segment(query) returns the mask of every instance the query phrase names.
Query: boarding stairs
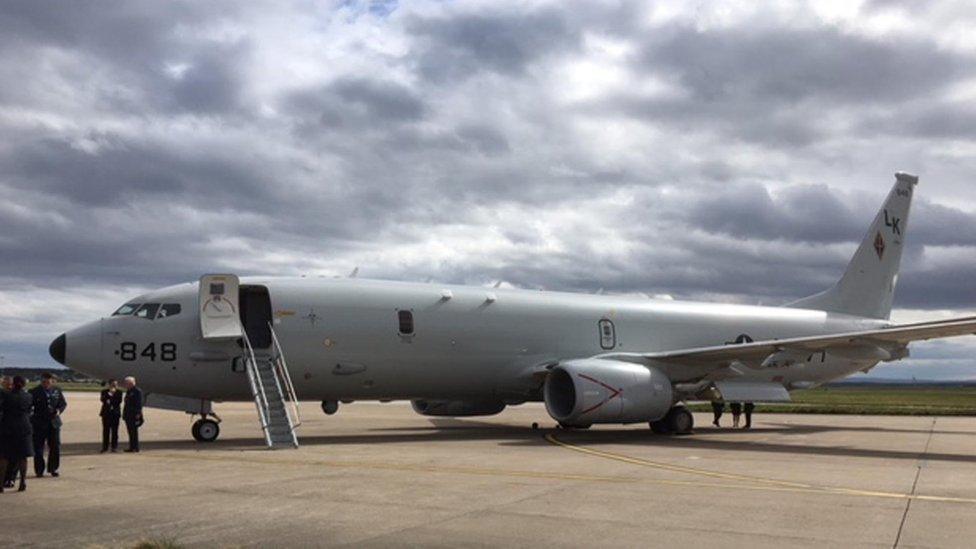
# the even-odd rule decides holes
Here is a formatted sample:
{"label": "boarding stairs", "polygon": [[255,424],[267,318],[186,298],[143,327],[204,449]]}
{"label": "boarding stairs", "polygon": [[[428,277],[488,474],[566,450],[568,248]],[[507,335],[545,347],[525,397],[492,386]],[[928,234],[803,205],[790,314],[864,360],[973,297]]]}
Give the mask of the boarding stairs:
{"label": "boarding stairs", "polygon": [[271,325],[272,344],[269,350],[262,350],[256,353],[245,332],[242,336],[245,367],[267,446],[271,449],[298,448],[296,429],[301,423],[298,401],[281,346]]}

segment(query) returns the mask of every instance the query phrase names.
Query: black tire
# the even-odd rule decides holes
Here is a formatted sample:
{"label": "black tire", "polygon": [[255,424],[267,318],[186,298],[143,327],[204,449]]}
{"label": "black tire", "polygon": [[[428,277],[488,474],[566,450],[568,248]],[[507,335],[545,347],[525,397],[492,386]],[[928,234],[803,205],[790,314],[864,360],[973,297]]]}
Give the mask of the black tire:
{"label": "black tire", "polygon": [[323,412],[327,415],[332,415],[336,414],[339,408],[339,401],[333,401],[323,400],[321,405]]}
{"label": "black tire", "polygon": [[683,435],[693,433],[694,419],[690,411],[685,406],[676,406],[670,410],[665,418],[671,431],[676,434]]}
{"label": "black tire", "polygon": [[669,425],[665,418],[661,420],[649,422],[649,426],[653,433],[662,435],[671,433]]}
{"label": "black tire", "polygon": [[220,430],[219,425],[216,421],[208,419],[200,419],[193,424],[191,431],[195,440],[199,442],[215,442],[219,436]]}

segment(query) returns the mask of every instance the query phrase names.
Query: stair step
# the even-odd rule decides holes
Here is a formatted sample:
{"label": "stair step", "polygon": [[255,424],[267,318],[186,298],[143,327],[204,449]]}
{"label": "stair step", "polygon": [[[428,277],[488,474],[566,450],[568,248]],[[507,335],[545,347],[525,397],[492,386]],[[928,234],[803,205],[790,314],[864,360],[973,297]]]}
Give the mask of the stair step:
{"label": "stair step", "polygon": [[259,413],[264,421],[268,446],[272,448],[297,448],[297,440],[291,418],[286,407],[286,394],[287,366],[276,338],[273,338],[273,346],[268,349],[254,350],[248,345],[244,350],[244,355],[254,391],[254,398],[259,408]]}

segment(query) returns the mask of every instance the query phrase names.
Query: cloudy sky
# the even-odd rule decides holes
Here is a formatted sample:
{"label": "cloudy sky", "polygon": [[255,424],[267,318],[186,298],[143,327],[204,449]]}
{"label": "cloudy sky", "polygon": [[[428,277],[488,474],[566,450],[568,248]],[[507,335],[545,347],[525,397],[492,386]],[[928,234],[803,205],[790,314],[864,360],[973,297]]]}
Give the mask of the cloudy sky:
{"label": "cloudy sky", "polygon": [[[110,312],[129,296],[150,288],[196,279],[202,273],[337,275],[359,266],[363,277],[486,284],[501,280],[518,287],[645,294],[729,302],[779,304],[826,288],[839,276],[900,169],[921,175],[894,314],[900,320],[939,318],[976,312],[976,14],[967,2],[777,2],[758,10],[737,2],[323,2],[66,2],[52,8],[32,0],[0,3],[0,351],[7,365],[50,365],[46,344],[67,327]],[[874,370],[875,377],[976,378],[976,344],[965,339],[915,346],[913,359]]]}

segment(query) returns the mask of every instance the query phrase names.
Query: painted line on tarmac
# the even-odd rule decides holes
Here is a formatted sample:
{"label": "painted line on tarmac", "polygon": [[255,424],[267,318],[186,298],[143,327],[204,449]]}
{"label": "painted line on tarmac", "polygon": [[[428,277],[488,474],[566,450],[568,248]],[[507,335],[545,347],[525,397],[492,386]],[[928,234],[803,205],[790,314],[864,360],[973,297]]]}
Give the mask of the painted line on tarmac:
{"label": "painted line on tarmac", "polygon": [[565,442],[548,432],[544,439],[557,446],[580,453],[612,460],[655,469],[733,481],[749,483],[745,485],[718,485],[726,488],[747,489],[773,491],[787,491],[809,493],[834,494],[864,497],[972,504],[976,504],[976,499],[944,496],[931,496],[915,494],[865,490],[825,486],[746,475],[718,472],[653,461],[625,455],[593,449]]}

